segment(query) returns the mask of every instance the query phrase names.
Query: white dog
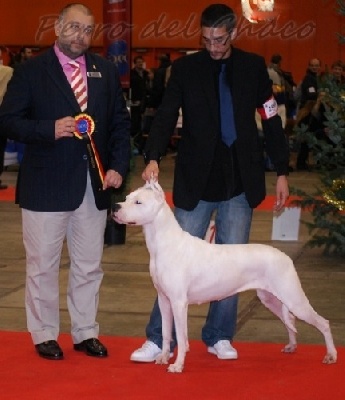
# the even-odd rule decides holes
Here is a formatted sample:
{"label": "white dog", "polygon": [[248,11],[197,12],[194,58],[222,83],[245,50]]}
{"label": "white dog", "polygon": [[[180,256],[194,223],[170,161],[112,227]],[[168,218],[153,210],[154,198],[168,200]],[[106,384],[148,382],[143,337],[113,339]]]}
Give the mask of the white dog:
{"label": "white dog", "polygon": [[165,194],[157,182],[152,181],[126,196],[126,202],[116,203],[114,211],[114,219],[119,223],[135,225],[142,225],[150,257],[150,273],[155,287],[158,293],[158,299],[162,317],[163,346],[161,356],[157,357],[156,364],[168,364],[173,321],[174,317],[178,348],[177,360],[167,368],[169,372],[182,372],[186,353],[189,349],[187,333],[187,320],[188,304],[198,304],[223,299],[238,292],[256,288],[258,297],[264,305],[282,320],[288,330],[289,342],[282,351],[287,353],[294,352],[297,345],[294,321],[296,317],[316,327],[324,336],[327,349],[323,362],[327,364],[336,363],[337,355],[330,329],[329,322],[316,313],[310,304],[302,288],[292,260],[279,250],[267,245],[256,244],[228,245],[210,244],[182,230],[165,200]]}

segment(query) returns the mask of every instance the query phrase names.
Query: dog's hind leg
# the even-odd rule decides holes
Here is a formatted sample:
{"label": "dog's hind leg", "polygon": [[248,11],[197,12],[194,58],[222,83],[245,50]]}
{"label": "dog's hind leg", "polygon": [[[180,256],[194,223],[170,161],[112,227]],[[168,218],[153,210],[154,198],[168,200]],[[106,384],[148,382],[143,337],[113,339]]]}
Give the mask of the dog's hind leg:
{"label": "dog's hind leg", "polygon": [[172,337],[173,319],[173,315],[170,302],[168,298],[162,294],[158,293],[158,302],[162,318],[162,335],[163,339],[162,352],[156,359],[156,364],[168,364],[170,353],[170,344]]}
{"label": "dog's hind leg", "polygon": [[274,314],[282,321],[287,329],[289,338],[289,342],[282,350],[282,352],[292,353],[296,350],[297,346],[295,322],[295,318],[293,314],[289,312],[288,308],[275,296],[271,293],[265,290],[258,289],[257,294],[263,305],[264,305]]}
{"label": "dog's hind leg", "polygon": [[324,336],[327,349],[327,353],[323,359],[323,363],[329,364],[337,362],[337,354],[330,328],[329,322],[318,314],[316,312],[312,307],[302,289],[297,292],[289,293],[289,297],[284,304],[277,298],[273,294],[269,293],[264,290],[258,290],[258,296],[265,306],[268,308],[282,320],[288,330],[289,336],[289,344],[284,347],[283,352],[293,352],[296,348],[296,330],[294,326],[294,321],[295,317],[308,323],[318,329]]}
{"label": "dog's hind leg", "polygon": [[179,300],[171,304],[173,312],[175,324],[175,328],[177,340],[178,349],[177,350],[177,357],[174,364],[169,365],[168,370],[170,372],[179,373],[183,371],[186,353],[189,349],[188,338],[188,329],[187,325],[188,313],[188,304],[187,299],[185,301]]}
{"label": "dog's hind leg", "polygon": [[288,353],[292,353],[296,351],[297,345],[296,335],[297,331],[295,327],[295,317],[283,303],[282,305],[282,309],[283,321],[288,331],[289,338],[289,342],[282,350],[282,352]]}
{"label": "dog's hind leg", "polygon": [[319,315],[312,307],[306,298],[306,302],[302,303],[299,302],[298,305],[290,307],[290,310],[296,317],[312,325],[320,331],[323,335],[326,343],[327,353],[323,359],[323,363],[327,364],[331,364],[337,362],[337,352],[334,343],[330,327],[329,321]]}

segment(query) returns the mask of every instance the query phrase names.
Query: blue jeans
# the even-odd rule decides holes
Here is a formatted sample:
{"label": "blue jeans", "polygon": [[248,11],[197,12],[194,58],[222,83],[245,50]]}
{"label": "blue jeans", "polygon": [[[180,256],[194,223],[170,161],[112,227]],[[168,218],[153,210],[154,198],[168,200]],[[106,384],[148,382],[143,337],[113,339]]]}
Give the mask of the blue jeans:
{"label": "blue jeans", "polygon": [[[175,216],[182,229],[197,237],[204,238],[212,216],[213,212],[216,212],[215,219],[216,231],[215,238],[215,242],[219,244],[237,244],[248,243],[253,211],[248,204],[244,192],[242,194],[227,201],[217,202],[212,202],[200,201],[195,209],[191,211],[187,211],[179,208],[175,208]],[[238,294],[219,301],[211,301],[205,324],[202,329],[202,340],[208,346],[212,346],[220,340],[232,340],[235,334],[236,326],[237,314]],[[157,298],[156,300],[146,330],[147,339],[155,343],[158,347],[162,348],[162,320]],[[172,338],[171,351],[176,347],[176,337],[174,329]]]}

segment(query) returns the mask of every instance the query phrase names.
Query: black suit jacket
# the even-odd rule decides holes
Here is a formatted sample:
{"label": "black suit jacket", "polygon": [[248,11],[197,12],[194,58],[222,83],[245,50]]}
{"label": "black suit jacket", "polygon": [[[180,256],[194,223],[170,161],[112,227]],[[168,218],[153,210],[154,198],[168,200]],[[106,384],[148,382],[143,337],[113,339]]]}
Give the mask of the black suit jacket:
{"label": "black suit jacket", "polygon": [[[180,58],[173,63],[171,74],[162,104],[157,112],[146,144],[145,153],[148,159],[159,159],[165,152],[171,134],[175,127],[180,106],[182,110],[183,120],[182,137],[180,141],[176,161],[173,197],[175,206],[188,210],[193,209],[201,199],[207,183],[213,161],[217,141],[220,134],[219,107],[218,95],[214,77],[214,63],[206,50]],[[255,111],[262,106],[272,95],[272,85],[269,79],[264,59],[257,55],[233,48],[227,67],[228,79],[231,85],[237,138],[235,143],[243,188],[250,206],[255,207],[265,198],[265,174],[262,141],[259,136],[255,119]],[[267,150],[277,170],[278,175],[288,175],[288,149],[282,126],[280,117],[276,116],[263,121]]]}
{"label": "black suit jacket", "polygon": [[[9,138],[26,144],[23,158],[18,176],[16,201],[21,207],[36,211],[67,211],[77,209],[82,202],[85,191],[88,165],[86,142],[75,138],[63,138],[55,141],[55,121],[66,116],[73,116],[81,112],[78,104],[53,48],[49,50],[18,67],[10,83],[0,111],[0,131],[5,132]],[[123,96],[118,72],[114,64],[92,53],[86,53],[86,71],[93,73],[88,75],[88,107],[86,112],[94,118],[96,127],[93,138],[105,171],[112,168],[125,177],[129,167],[130,153],[130,143],[129,134],[130,120]],[[110,190],[102,191],[91,174],[96,204],[99,209],[109,208],[110,203]]]}

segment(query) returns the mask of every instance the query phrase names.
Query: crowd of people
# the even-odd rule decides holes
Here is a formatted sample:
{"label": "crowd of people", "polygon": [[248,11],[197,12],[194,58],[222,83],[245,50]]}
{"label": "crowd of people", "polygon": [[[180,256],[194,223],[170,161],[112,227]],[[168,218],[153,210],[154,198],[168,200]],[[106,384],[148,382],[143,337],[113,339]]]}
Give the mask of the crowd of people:
{"label": "crowd of people", "polygon": [[[127,109],[116,65],[89,51],[94,24],[93,12],[83,4],[72,3],[62,9],[55,23],[56,41],[51,48],[27,62],[32,54],[24,47],[10,72],[14,72],[0,108],[0,137],[13,139],[26,145],[18,176],[16,201],[22,209],[23,239],[27,257],[26,268],[26,308],[28,328],[37,352],[42,357],[58,361],[65,356],[58,343],[59,329],[59,291],[58,274],[62,245],[66,236],[71,261],[67,295],[74,349],[95,357],[107,357],[107,347],[98,340],[99,328],[96,318],[100,287],[103,276],[101,265],[103,235],[110,203],[110,188],[120,188],[129,169],[132,139],[138,152],[143,154],[146,165],[142,175],[143,180],[158,179],[160,162],[165,153],[181,112],[183,120],[183,139],[179,146],[174,173],[173,194],[175,216],[182,228],[195,236],[203,238],[214,213],[216,228],[215,242],[219,244],[248,243],[253,211],[265,198],[265,170],[262,139],[269,159],[276,173],[275,210],[280,212],[288,198],[289,150],[286,135],[287,120],[296,118],[298,124],[309,120],[309,115],[322,112],[322,95],[317,88],[322,63],[316,58],[310,60],[306,74],[301,83],[296,84],[291,73],[283,70],[281,54],[274,54],[268,65],[262,56],[247,52],[235,46],[237,16],[226,4],[211,4],[203,10],[200,21],[203,50],[171,62],[168,54],[160,55],[158,67],[146,70],[143,56],[135,57],[130,79],[130,114]],[[236,295],[220,301],[212,302],[202,332],[202,338],[209,352],[220,359],[235,359],[239,356],[233,345],[236,327],[238,297]],[[156,300],[147,327],[145,344],[131,354],[131,361],[152,362],[160,354],[162,346],[162,324],[159,304]],[[342,84],[344,70],[342,62],[335,62],[330,71],[336,81]],[[308,150],[301,142],[297,168],[306,169]],[[173,336],[171,352],[177,344]],[[258,120],[263,138],[258,135]]]}
{"label": "crowd of people", "polygon": [[[326,125],[327,120],[326,113],[327,108],[332,110],[333,106],[325,94],[325,86],[335,86],[330,90],[337,96],[341,96],[345,89],[345,65],[340,59],[332,63],[330,70],[322,71],[321,60],[314,58],[309,61],[306,73],[300,85],[299,91],[298,104],[298,110],[296,116],[296,125],[302,127],[303,125],[307,126],[308,131],[313,133],[317,139],[329,144],[332,146],[335,144],[329,134],[329,131]],[[299,144],[299,149],[297,157],[296,166],[298,170],[311,170],[310,153],[310,149],[307,141],[302,140]]]}
{"label": "crowd of people", "polygon": [[134,65],[130,72],[130,90],[131,132],[136,154],[142,154],[143,147],[145,143],[144,136],[148,134],[150,130],[152,122],[156,112],[162,101],[168,79],[168,75],[171,65],[170,54],[163,54],[159,56],[159,63],[157,68],[151,68],[147,70],[144,67],[144,59],[141,55],[134,58]]}

